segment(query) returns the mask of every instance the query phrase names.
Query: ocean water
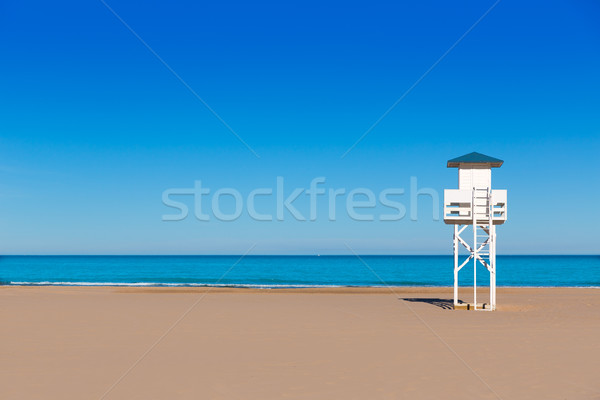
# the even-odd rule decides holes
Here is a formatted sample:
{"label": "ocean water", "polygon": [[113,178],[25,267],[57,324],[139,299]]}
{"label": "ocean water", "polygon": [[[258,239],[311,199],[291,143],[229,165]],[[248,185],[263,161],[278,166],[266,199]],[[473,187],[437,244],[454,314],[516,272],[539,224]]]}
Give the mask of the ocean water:
{"label": "ocean water", "polygon": [[[204,286],[211,285],[273,288],[288,287],[356,286],[451,286],[453,282],[453,256],[364,256],[360,259],[354,256],[247,256],[241,259],[237,256],[1,256],[0,261],[0,285],[121,285],[128,286]],[[497,286],[567,286],[600,287],[600,256],[497,256],[498,279]],[[473,267],[471,262],[461,270],[459,277],[461,285],[473,285]],[[483,266],[478,266],[477,285],[486,285],[488,273]]]}

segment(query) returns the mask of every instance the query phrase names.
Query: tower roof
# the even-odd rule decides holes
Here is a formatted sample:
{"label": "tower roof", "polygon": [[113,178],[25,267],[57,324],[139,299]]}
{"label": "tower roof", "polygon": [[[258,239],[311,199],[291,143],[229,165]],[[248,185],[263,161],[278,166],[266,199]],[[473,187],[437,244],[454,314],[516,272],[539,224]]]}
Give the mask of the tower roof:
{"label": "tower roof", "polygon": [[476,152],[473,152],[447,161],[447,168],[455,167],[459,167],[460,164],[488,164],[492,167],[499,167],[503,164],[503,160],[492,157]]}

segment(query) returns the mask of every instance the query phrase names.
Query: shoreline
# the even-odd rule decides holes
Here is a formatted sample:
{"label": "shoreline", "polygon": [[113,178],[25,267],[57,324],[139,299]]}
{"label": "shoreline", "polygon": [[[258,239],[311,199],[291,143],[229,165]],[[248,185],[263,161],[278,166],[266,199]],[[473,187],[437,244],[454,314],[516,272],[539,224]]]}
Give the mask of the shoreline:
{"label": "shoreline", "polygon": [[[266,295],[289,294],[306,295],[304,294],[377,295],[400,296],[404,294],[421,295],[437,294],[445,296],[444,300],[453,301],[453,286],[338,286],[316,287],[280,287],[274,288],[252,287],[217,286],[137,286],[91,285],[87,286],[81,285],[0,285],[0,293],[18,290],[45,293],[104,293],[175,294],[262,294]],[[497,292],[500,296],[510,294],[515,295],[530,295],[554,293],[585,292],[596,294],[600,287],[505,287],[497,287]],[[459,298],[465,302],[472,297],[473,290],[472,286],[459,287]],[[478,295],[485,301],[489,292],[489,287],[478,287]],[[500,309],[504,308],[500,303]]]}
{"label": "shoreline", "polygon": [[[310,290],[345,289],[388,289],[422,289],[452,289],[452,285],[423,285],[419,286],[411,285],[402,286],[394,285],[266,285],[244,284],[211,284],[145,283],[140,282],[124,283],[112,282],[108,283],[102,282],[97,283],[91,282],[58,282],[54,283],[48,282],[16,282],[14,283],[1,283],[0,288],[19,287],[54,287],[107,288],[169,288],[176,289],[180,288],[185,289],[237,289],[244,290],[248,289],[263,290],[301,290],[306,289]],[[502,286],[498,285],[496,289],[600,289],[600,285],[580,286],[554,286],[510,285]],[[459,285],[459,289],[466,290],[474,287],[467,285]],[[477,290],[484,290],[490,286],[485,285],[480,285]]]}

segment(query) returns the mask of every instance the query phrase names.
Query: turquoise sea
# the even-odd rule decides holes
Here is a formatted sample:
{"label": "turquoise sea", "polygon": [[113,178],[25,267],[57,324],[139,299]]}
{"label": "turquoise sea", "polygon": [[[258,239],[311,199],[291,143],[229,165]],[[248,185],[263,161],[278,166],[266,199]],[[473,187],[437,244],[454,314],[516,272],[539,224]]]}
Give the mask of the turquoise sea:
{"label": "turquoise sea", "polygon": [[[209,285],[271,288],[292,287],[348,286],[451,286],[453,282],[453,256],[363,256],[359,259],[355,256],[248,256],[241,258],[237,256],[1,256],[0,261],[0,283],[4,285],[83,285],[166,286],[205,286]],[[498,256],[498,286],[567,286],[600,287],[600,256],[570,256]],[[471,262],[460,271],[460,285],[472,285],[473,267]],[[480,265],[477,272],[479,286],[487,283],[487,271]]]}

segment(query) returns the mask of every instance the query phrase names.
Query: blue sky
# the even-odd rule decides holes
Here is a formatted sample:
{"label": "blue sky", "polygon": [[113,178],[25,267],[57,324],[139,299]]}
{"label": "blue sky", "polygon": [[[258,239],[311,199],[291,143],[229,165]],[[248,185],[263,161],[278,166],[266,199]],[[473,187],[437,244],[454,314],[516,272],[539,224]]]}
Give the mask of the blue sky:
{"label": "blue sky", "polygon": [[[256,157],[100,1],[5,2],[0,5],[1,54],[0,129],[0,253],[10,254],[242,254],[256,242],[255,254],[347,254],[344,241],[361,253],[402,254],[451,254],[451,227],[431,218],[431,199],[422,196],[418,220],[358,222],[343,216],[331,223],[326,216],[327,199],[320,199],[318,220],[258,222],[244,214],[235,221],[162,221],[162,215],[173,212],[160,201],[165,189],[192,187],[197,179],[210,189],[235,188],[245,197],[255,188],[275,188],[277,176],[285,177],[286,197],[294,187],[307,188],[314,177],[326,177],[325,188],[368,188],[376,194],[386,188],[409,188],[411,176],[417,177],[419,186],[442,190],[457,187],[457,170],[445,168],[446,160],[475,150],[505,160],[504,167],[493,171],[493,186],[509,192],[509,221],[497,231],[499,254],[600,253],[598,205],[600,198],[598,154],[600,150],[600,3],[591,1],[524,2],[500,1],[350,153],[340,157],[493,5],[492,1],[350,3],[346,2],[130,2],[106,0],[108,5],[261,157]],[[257,209],[275,214],[275,200],[263,198]],[[296,206],[306,212],[307,196],[302,195]],[[408,206],[408,194],[399,199]],[[224,199],[223,210],[231,208]]]}

